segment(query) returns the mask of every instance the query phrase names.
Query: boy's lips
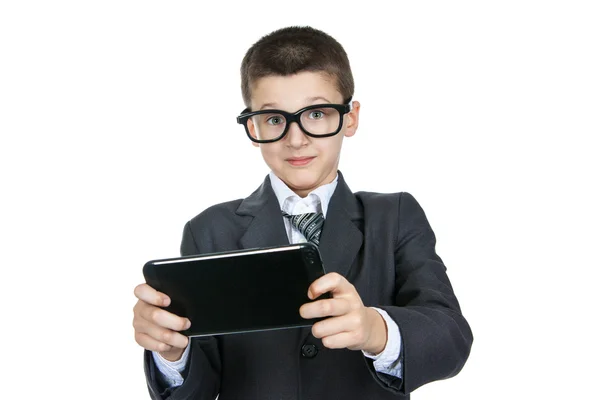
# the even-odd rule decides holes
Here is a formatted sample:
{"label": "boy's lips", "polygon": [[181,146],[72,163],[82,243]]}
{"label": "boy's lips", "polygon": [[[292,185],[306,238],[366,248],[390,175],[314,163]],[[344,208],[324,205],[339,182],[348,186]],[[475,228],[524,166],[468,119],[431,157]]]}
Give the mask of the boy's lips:
{"label": "boy's lips", "polygon": [[286,159],[287,162],[294,166],[301,166],[306,165],[312,161],[315,157],[291,157]]}

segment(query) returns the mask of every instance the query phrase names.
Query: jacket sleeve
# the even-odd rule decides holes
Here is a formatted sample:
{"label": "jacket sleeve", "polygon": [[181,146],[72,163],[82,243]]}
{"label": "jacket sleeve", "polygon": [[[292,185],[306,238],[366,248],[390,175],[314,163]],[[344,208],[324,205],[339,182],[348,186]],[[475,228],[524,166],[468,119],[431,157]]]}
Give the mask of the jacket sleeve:
{"label": "jacket sleeve", "polygon": [[[150,351],[144,351],[144,368],[149,392],[152,399],[157,400],[177,400],[181,399],[200,400],[214,400],[219,393],[221,364],[217,341],[215,337],[200,337],[191,339],[189,362],[183,374],[184,382],[181,386],[173,388],[164,388],[156,375],[160,373],[157,369]],[[190,222],[185,225],[181,246],[181,256],[199,254],[200,250],[195,241]]]}
{"label": "jacket sleeve", "polygon": [[436,239],[423,210],[414,197],[407,193],[401,193],[399,201],[399,222],[395,248],[396,280],[394,306],[378,306],[386,311],[399,327],[402,339],[402,350],[400,356],[403,367],[403,379],[375,372],[371,366],[371,372],[390,390],[406,394],[427,383],[452,377],[462,369],[469,355],[473,338],[470,327],[462,314],[442,261],[435,251]]}

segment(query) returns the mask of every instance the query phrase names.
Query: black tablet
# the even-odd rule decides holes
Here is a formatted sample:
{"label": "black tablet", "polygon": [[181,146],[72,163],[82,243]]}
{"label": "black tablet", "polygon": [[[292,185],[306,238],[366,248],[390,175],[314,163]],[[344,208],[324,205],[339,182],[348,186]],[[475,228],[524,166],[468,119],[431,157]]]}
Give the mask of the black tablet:
{"label": "black tablet", "polygon": [[172,302],[166,309],[173,313],[190,319],[191,327],[181,333],[189,336],[200,336],[237,333],[310,326],[316,321],[302,318],[299,313],[300,306],[310,301],[307,295],[310,284],[324,274],[322,261],[317,247],[310,242],[285,246],[233,251],[150,261],[145,264],[143,271],[147,283],[155,289],[168,295]]}

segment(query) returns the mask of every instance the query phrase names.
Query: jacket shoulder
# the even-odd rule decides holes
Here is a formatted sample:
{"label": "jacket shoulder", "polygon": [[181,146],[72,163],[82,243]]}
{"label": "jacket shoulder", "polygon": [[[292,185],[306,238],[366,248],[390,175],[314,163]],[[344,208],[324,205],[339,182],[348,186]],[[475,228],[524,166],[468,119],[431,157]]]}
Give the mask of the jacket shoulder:
{"label": "jacket shoulder", "polygon": [[380,227],[387,226],[394,231],[397,239],[403,236],[403,231],[407,229],[409,230],[416,227],[429,231],[431,230],[426,217],[424,211],[413,195],[407,192],[386,193],[366,192],[356,192],[355,196],[362,206],[365,222]]}
{"label": "jacket shoulder", "polygon": [[208,222],[214,221],[216,219],[226,219],[230,218],[234,216],[243,199],[238,199],[230,201],[221,203],[211,206],[207,208],[197,215],[190,220],[193,227],[204,224]]}
{"label": "jacket shoulder", "polygon": [[364,207],[374,208],[375,207],[391,207],[396,209],[400,208],[420,206],[413,195],[408,192],[381,193],[375,192],[359,191],[354,194]]}
{"label": "jacket shoulder", "polygon": [[243,199],[238,199],[214,205],[209,207],[188,221],[184,229],[184,242],[187,234],[191,237],[196,245],[199,253],[218,251],[220,242],[235,243],[240,233],[246,230],[251,218],[235,214]]}
{"label": "jacket shoulder", "polygon": [[364,204],[394,202],[398,203],[400,195],[401,196],[406,192],[385,193],[364,191],[360,191],[353,194]]}

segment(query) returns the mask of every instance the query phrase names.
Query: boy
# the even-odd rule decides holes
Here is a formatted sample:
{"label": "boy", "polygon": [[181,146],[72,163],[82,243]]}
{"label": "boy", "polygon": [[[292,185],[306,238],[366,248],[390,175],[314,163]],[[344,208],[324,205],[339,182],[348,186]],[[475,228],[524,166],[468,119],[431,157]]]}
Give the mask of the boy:
{"label": "boy", "polygon": [[[258,147],[271,171],[259,188],[247,198],[212,206],[185,224],[181,248],[182,255],[289,244],[309,240],[318,245],[328,273],[310,285],[307,302],[298,312],[305,318],[328,317],[308,328],[189,339],[177,332],[189,327],[190,321],[162,309],[170,300],[144,283],[134,290],[139,300],[134,309],[135,340],[145,349],[145,370],[152,399],[250,399],[408,399],[411,391],[425,383],[457,375],[468,357],[472,341],[471,331],[461,312],[440,258],[435,254],[435,237],[421,208],[409,193],[383,194],[360,192],[352,194],[337,168],[343,139],[354,135],[358,126],[360,103],[351,100],[354,86],[348,59],[341,45],[327,34],[308,27],[294,27],[277,30],[261,39],[246,52],[241,68],[243,97],[247,108],[238,118],[251,142]],[[332,299],[308,302],[326,292],[332,292]],[[311,229],[306,230],[304,222],[310,222]]]}

